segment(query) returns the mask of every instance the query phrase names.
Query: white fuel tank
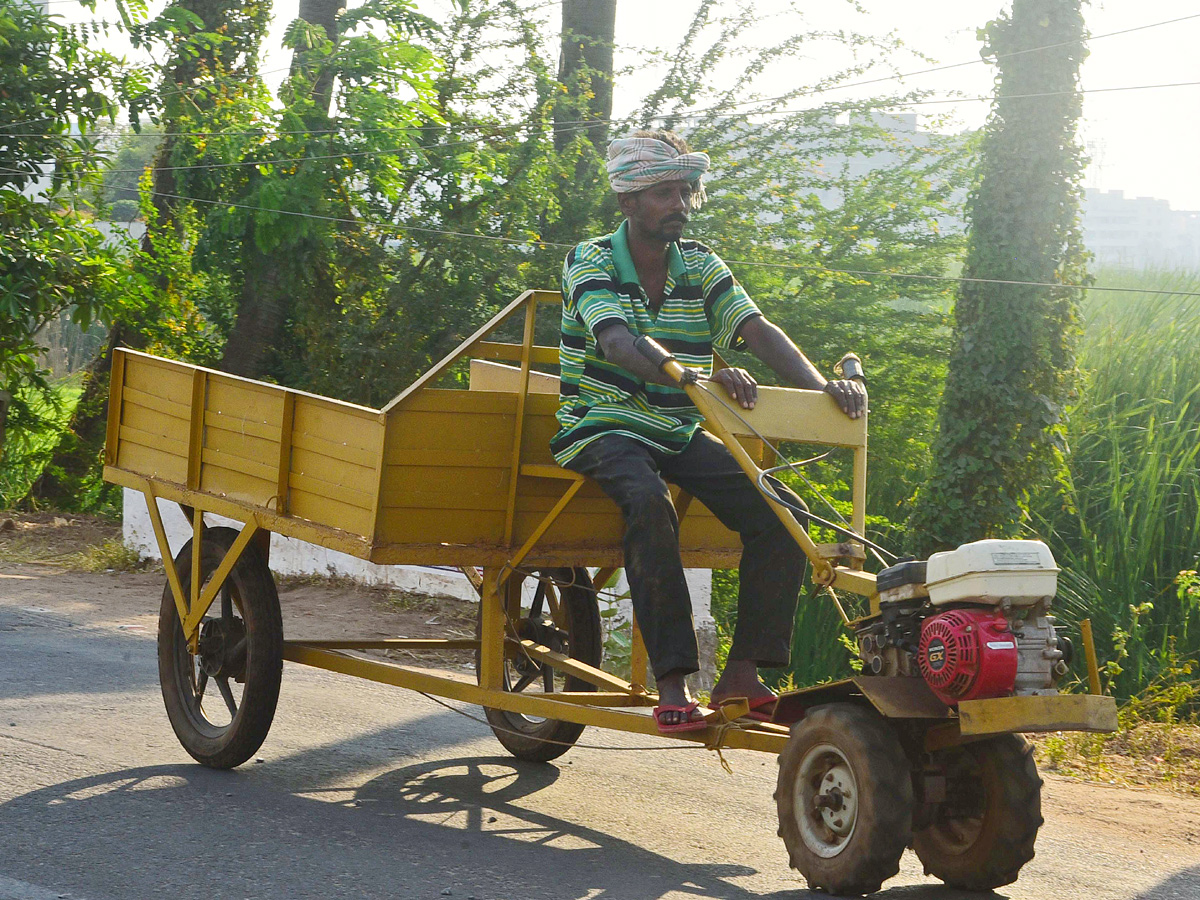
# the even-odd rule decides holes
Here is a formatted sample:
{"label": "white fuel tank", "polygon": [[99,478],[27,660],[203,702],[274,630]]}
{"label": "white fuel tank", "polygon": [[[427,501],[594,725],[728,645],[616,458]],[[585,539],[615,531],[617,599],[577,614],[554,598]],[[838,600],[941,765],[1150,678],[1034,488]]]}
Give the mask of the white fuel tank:
{"label": "white fuel tank", "polygon": [[952,551],[935,553],[928,559],[926,581],[931,603],[936,606],[954,603],[981,603],[998,605],[1007,599],[1013,606],[1029,606],[1044,600],[1049,604],[1056,592],[1058,568],[1049,547],[1041,541],[1025,540],[983,540],[963,545]]}

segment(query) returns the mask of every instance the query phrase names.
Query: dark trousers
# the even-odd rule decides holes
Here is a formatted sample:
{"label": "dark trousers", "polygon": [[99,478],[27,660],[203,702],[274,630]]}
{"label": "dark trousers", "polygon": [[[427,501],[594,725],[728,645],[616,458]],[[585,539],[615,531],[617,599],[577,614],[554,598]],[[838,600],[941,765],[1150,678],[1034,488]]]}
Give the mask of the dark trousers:
{"label": "dark trousers", "polygon": [[[687,673],[699,671],[698,652],[690,601],[679,550],[679,524],[666,482],[670,480],[705,505],[726,527],[740,534],[743,543],[737,623],[729,658],[755,661],[759,667],[776,667],[788,665],[793,620],[805,562],[804,554],[722,442],[700,429],[685,450],[675,456],[657,452],[638,441],[619,435],[602,436],[584,447],[567,467],[591,478],[619,505],[625,518],[624,561],[633,606],[656,679],[676,671]],[[781,495],[803,507],[801,500],[777,482],[772,482]]]}

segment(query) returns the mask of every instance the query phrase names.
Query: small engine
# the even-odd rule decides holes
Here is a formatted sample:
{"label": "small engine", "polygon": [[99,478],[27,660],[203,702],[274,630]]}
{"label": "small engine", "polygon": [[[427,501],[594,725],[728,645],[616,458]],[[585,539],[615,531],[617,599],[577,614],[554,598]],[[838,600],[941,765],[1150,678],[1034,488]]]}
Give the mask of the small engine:
{"label": "small engine", "polygon": [[1018,668],[1018,650],[1016,640],[1003,613],[993,609],[956,609],[926,618],[922,625],[918,657],[920,672],[931,689],[949,706],[963,700],[1002,696],[1012,693],[1015,687]]}
{"label": "small engine", "polygon": [[1070,641],[1057,637],[1049,610],[1057,585],[1057,568],[1048,547],[1043,542],[988,540],[964,545],[954,551],[934,554],[927,562],[909,561],[881,571],[877,577],[881,612],[859,629],[857,637],[864,674],[922,677],[942,701],[952,706],[961,701],[1014,695],[1054,694],[1058,679],[1068,671]]}

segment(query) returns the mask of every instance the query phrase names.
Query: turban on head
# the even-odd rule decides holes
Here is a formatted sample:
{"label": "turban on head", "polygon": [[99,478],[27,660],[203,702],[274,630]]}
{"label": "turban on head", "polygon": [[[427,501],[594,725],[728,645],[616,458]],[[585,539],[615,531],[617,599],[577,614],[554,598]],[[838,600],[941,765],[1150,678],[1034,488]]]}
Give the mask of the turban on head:
{"label": "turban on head", "polygon": [[607,172],[612,189],[618,194],[639,191],[664,181],[683,180],[693,184],[692,207],[698,209],[706,197],[701,178],[710,166],[710,157],[704,152],[681,153],[668,143],[652,138],[634,137],[614,140],[608,146]]}

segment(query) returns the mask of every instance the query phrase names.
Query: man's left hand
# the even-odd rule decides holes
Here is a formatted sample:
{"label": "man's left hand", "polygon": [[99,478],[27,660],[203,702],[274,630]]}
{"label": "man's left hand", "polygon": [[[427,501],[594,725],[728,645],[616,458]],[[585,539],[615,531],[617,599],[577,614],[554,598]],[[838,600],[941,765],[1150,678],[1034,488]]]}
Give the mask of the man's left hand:
{"label": "man's left hand", "polygon": [[753,409],[757,400],[757,383],[746,369],[729,367],[718,370],[711,376],[709,380],[723,385],[731,397],[745,409]]}
{"label": "man's left hand", "polygon": [[861,417],[867,412],[867,394],[865,386],[856,381],[850,380],[828,381],[823,389],[833,397],[843,412],[851,418],[856,419]]}

